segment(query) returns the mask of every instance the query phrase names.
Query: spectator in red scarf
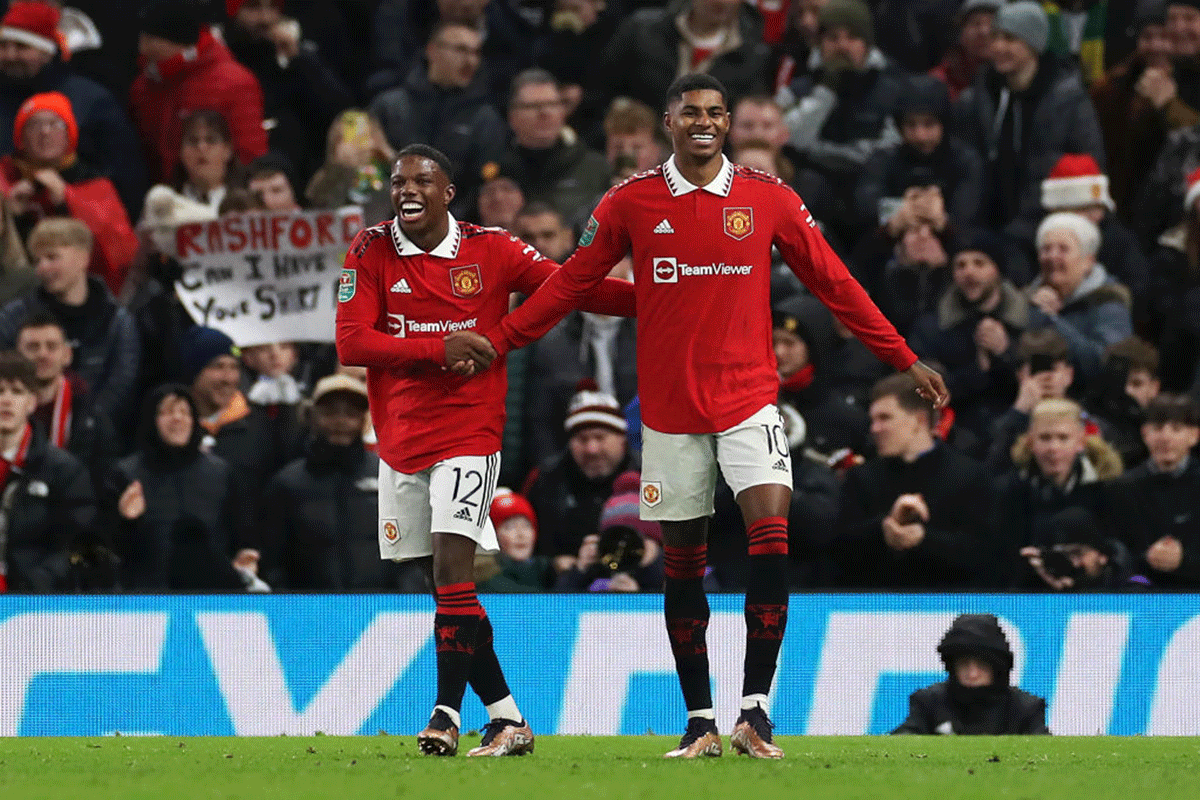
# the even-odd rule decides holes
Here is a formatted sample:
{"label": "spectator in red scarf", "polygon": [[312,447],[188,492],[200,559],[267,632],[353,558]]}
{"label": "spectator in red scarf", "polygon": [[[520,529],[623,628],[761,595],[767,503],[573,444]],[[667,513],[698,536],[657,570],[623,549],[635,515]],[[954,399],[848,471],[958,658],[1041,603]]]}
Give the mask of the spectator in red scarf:
{"label": "spectator in red scarf", "polygon": [[25,240],[39,220],[51,216],[70,216],[81,220],[93,233],[96,242],[88,269],[103,279],[114,294],[119,292],[138,247],[138,239],[112,182],[77,154],[79,135],[76,119],[69,99],[58,91],[33,95],[22,104],[16,116],[13,135],[17,152],[0,157],[0,184],[14,217],[18,232]]}

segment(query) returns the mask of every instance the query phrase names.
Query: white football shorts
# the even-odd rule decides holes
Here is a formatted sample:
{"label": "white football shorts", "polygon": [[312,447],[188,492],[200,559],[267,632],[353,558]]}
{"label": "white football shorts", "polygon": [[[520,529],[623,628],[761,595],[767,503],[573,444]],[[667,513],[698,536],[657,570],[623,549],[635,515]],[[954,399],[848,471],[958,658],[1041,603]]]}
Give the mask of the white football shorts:
{"label": "white football shorts", "polygon": [[736,497],[747,488],[767,484],[793,485],[789,444],[778,409],[775,405],[768,405],[744,421],[724,431],[713,434],[672,434],[657,432],[643,424],[643,438],[640,507],[640,517],[645,520],[681,521],[707,517],[714,512],[714,496],[718,467]]}
{"label": "white football shorts", "polygon": [[500,456],[498,452],[487,456],[459,456],[442,461],[423,471],[412,474],[397,472],[381,460],[379,468],[379,540],[381,559],[403,561],[432,555],[432,531],[462,535],[475,541],[481,552],[497,552],[499,548],[494,528],[489,518],[490,506],[499,476]]}

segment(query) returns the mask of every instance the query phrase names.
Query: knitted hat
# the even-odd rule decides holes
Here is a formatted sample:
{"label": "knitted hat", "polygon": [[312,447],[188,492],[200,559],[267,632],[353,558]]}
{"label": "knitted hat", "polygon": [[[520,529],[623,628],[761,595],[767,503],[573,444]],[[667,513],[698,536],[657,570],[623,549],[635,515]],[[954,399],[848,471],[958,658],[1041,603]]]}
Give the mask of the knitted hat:
{"label": "knitted hat", "polygon": [[977,11],[988,11],[994,13],[1004,4],[1004,0],[966,0],[961,7],[959,11],[959,18],[964,19],[969,15]]}
{"label": "knitted hat", "polygon": [[57,28],[60,18],[60,10],[47,3],[18,0],[11,4],[0,22],[0,39],[18,42],[47,53],[67,52]]}
{"label": "knitted hat", "polygon": [[1187,187],[1184,204],[1185,213],[1190,213],[1193,206],[1197,198],[1200,197],[1200,168],[1198,168],[1188,175],[1186,182]]}
{"label": "knitted hat", "polygon": [[535,511],[528,500],[506,488],[500,487],[496,491],[489,510],[489,516],[494,527],[498,528],[510,518],[521,516],[527,517],[533,527],[535,538],[537,533],[537,520]]}
{"label": "knitted hat", "polygon": [[632,529],[644,538],[650,538],[661,543],[662,537],[661,527],[657,522],[641,519],[639,515],[640,477],[637,472],[629,471],[618,476],[613,485],[613,493],[603,506],[598,525],[599,533],[618,526]]}
{"label": "knitted hat", "polygon": [[1047,216],[1038,227],[1036,234],[1036,245],[1040,248],[1047,234],[1056,230],[1067,230],[1075,235],[1079,243],[1081,251],[1086,255],[1095,256],[1098,251],[1100,242],[1100,233],[1096,225],[1080,214],[1069,212],[1057,212]]}
{"label": "knitted hat", "polygon": [[995,20],[996,31],[1007,33],[1023,41],[1039,56],[1046,50],[1049,33],[1049,25],[1047,16],[1041,4],[1028,0],[1021,0],[1001,6]]}
{"label": "knitted hat", "polygon": [[1102,205],[1110,211],[1115,211],[1115,206],[1109,191],[1109,179],[1102,172],[1093,157],[1088,154],[1064,154],[1042,184],[1042,207],[1048,210],[1079,209],[1094,205]]}
{"label": "knitted hat", "polygon": [[[246,0],[225,0],[226,14],[228,18],[233,18],[237,14],[241,7],[245,4]],[[272,4],[282,9],[283,5],[283,0],[272,0]]]}
{"label": "knitted hat", "polygon": [[31,95],[19,108],[15,118],[13,136],[14,145],[18,150],[22,148],[22,137],[24,128],[32,116],[38,112],[47,111],[59,117],[66,125],[71,153],[76,150],[78,143],[78,125],[69,99],[60,92],[49,92]]}
{"label": "knitted hat", "polygon": [[568,408],[568,413],[563,426],[569,437],[579,428],[592,425],[598,425],[608,427],[622,433],[627,433],[628,425],[617,401],[612,395],[600,391],[595,382],[590,380],[579,381],[576,394],[571,398]]}
{"label": "knitted hat", "polygon": [[215,329],[197,325],[185,330],[180,338],[179,350],[181,371],[180,376],[183,383],[190,386],[201,372],[218,357],[224,355],[240,356],[240,351],[229,336]]}
{"label": "knitted hat", "polygon": [[207,7],[198,0],[148,0],[139,13],[139,32],[159,37],[180,45],[194,45],[198,42],[202,26],[207,22]]}
{"label": "knitted hat", "polygon": [[993,261],[1002,275],[1005,271],[1007,260],[1006,250],[1003,240],[997,235],[986,229],[977,229],[964,236],[954,254],[955,258],[959,253],[970,252],[976,252],[981,253]]}
{"label": "knitted hat", "polygon": [[860,0],[830,0],[818,13],[819,29],[822,34],[830,30],[845,28],[855,37],[865,41],[868,47],[872,47],[874,43],[873,19],[869,8]]}

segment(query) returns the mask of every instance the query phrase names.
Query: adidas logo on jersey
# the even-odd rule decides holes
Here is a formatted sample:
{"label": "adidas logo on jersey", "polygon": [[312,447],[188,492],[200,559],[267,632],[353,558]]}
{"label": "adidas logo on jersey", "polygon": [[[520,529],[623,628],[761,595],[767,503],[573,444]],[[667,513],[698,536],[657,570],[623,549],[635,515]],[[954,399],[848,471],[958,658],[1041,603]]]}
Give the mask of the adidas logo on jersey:
{"label": "adidas logo on jersey", "polygon": [[470,508],[464,507],[453,515],[454,519],[470,521],[472,520]]}
{"label": "adidas logo on jersey", "polygon": [[412,290],[405,278],[402,278],[391,286],[390,292],[395,293],[412,293]]}
{"label": "adidas logo on jersey", "polygon": [[780,458],[773,466],[773,470],[783,471],[788,471],[788,466],[784,459]]}
{"label": "adidas logo on jersey", "polygon": [[668,220],[664,218],[653,230],[653,233],[658,234],[671,234],[676,233]]}

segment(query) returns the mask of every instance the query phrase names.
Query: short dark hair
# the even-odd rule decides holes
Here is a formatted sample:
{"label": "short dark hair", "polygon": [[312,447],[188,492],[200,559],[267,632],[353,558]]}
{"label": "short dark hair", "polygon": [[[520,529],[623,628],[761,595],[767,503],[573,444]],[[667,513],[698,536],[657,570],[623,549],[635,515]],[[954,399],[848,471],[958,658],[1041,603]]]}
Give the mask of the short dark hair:
{"label": "short dark hair", "polygon": [[1148,342],[1136,336],[1132,336],[1110,346],[1106,353],[1106,362],[1113,364],[1120,363],[1124,365],[1126,373],[1138,371],[1147,371],[1151,377],[1157,378],[1159,374],[1159,354],[1156,348]]}
{"label": "short dark hair", "polygon": [[935,419],[933,402],[923,398],[917,391],[917,385],[914,379],[906,373],[896,373],[880,380],[874,384],[871,394],[871,403],[890,397],[894,397],[901,408],[910,413],[923,412],[931,427]]}
{"label": "short dark hair", "polygon": [[722,101],[728,109],[729,97],[725,86],[718,80],[710,75],[702,73],[690,73],[679,77],[669,86],[665,99],[665,107],[669,108],[674,102],[682,101],[683,93],[699,90],[710,90],[718,92],[722,96]]}
{"label": "short dark hair", "polygon": [[397,162],[406,157],[416,157],[430,159],[444,172],[448,179],[452,179],[453,173],[453,166],[448,156],[432,146],[420,143],[414,143],[403,147],[396,155]]}
{"label": "short dark hair", "polygon": [[527,86],[536,85],[553,85],[557,90],[559,83],[553,74],[543,68],[532,67],[522,71],[515,76],[511,82],[508,103],[509,108],[513,105],[520,90]]}
{"label": "short dark hair", "polygon": [[17,351],[13,350],[0,352],[0,381],[6,381],[20,383],[31,392],[35,392],[37,388],[36,370],[33,364]]}
{"label": "short dark hair", "polygon": [[566,226],[566,221],[563,215],[559,210],[547,203],[542,201],[531,201],[523,206],[516,214],[516,218],[527,217],[540,216],[549,214],[557,217],[562,225]]}
{"label": "short dark hair", "polygon": [[1191,427],[1200,427],[1200,409],[1193,398],[1185,394],[1173,394],[1165,393],[1159,395],[1149,402],[1145,410],[1145,424],[1154,425],[1162,425],[1170,423],[1175,423]]}
{"label": "short dark hair", "polygon": [[1025,331],[1017,342],[1017,355],[1022,364],[1028,363],[1034,355],[1050,356],[1055,362],[1070,362],[1070,347],[1065,337],[1055,329],[1051,327]]}
{"label": "short dark hair", "polygon": [[65,327],[59,318],[55,316],[52,312],[43,309],[32,314],[28,317],[18,326],[17,333],[17,339],[19,339],[21,333],[28,329],[32,329],[50,327],[55,327],[62,331],[65,339],[66,335]]}
{"label": "short dark hair", "polygon": [[249,180],[271,177],[277,174],[282,174],[294,188],[295,183],[292,179],[292,172],[291,163],[284,157],[273,153],[269,153],[252,160],[247,169]]}

